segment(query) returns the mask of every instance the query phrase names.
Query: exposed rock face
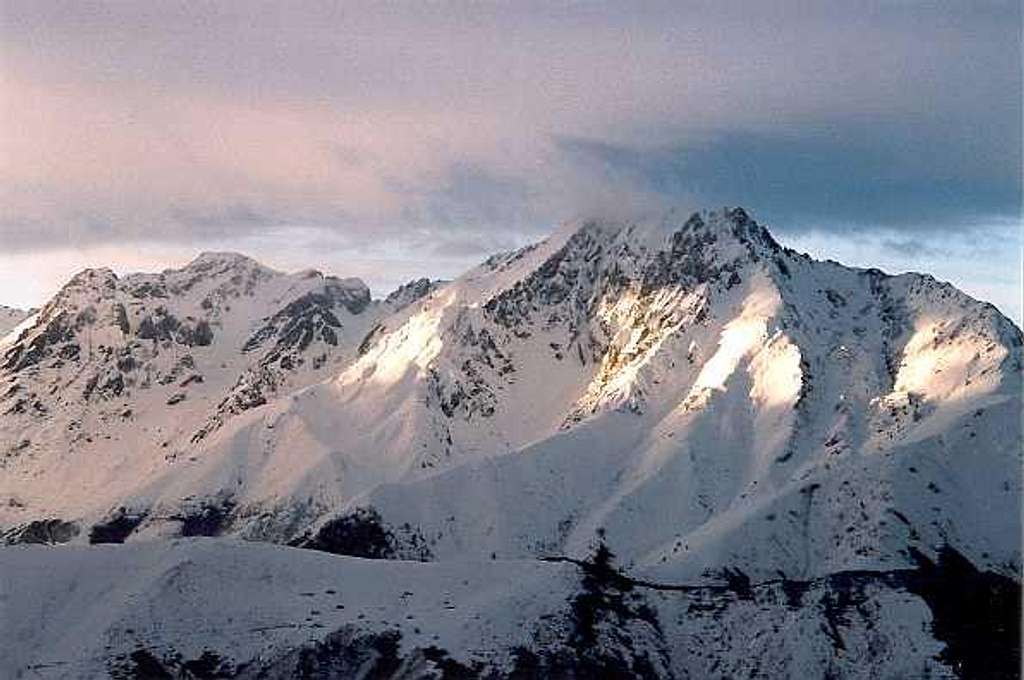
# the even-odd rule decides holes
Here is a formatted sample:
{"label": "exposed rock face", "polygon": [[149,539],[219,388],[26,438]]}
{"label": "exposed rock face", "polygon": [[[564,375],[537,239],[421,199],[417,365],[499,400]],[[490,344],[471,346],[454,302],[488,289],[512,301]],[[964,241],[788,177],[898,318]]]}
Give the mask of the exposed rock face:
{"label": "exposed rock face", "polygon": [[401,286],[387,296],[384,301],[395,310],[400,310],[420,300],[443,287],[447,282],[438,280],[432,280],[425,278],[420,278],[411,281]]}

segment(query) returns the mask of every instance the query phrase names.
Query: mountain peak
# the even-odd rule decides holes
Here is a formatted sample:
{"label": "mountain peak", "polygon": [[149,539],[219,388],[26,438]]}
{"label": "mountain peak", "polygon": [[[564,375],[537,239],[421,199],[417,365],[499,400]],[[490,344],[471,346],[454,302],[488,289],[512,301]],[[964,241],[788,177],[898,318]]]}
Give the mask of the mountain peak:
{"label": "mountain peak", "polygon": [[583,232],[595,236],[600,235],[636,246],[644,246],[651,249],[661,249],[679,241],[688,233],[717,241],[721,237],[740,242],[752,251],[767,252],[779,251],[781,247],[768,230],[752,218],[743,207],[724,207],[719,209],[697,211],[688,213],[674,208],[655,216],[651,215],[627,219],[615,219],[592,217],[565,223],[559,233],[570,239],[573,234]]}
{"label": "mountain peak", "polygon": [[258,268],[265,269],[264,265],[249,256],[234,251],[203,251],[183,268],[187,270],[204,270],[243,267]]}
{"label": "mountain peak", "polygon": [[64,287],[77,287],[85,285],[94,285],[100,282],[109,282],[116,281],[118,278],[115,272],[105,266],[98,268],[86,268],[76,273],[68,282]]}

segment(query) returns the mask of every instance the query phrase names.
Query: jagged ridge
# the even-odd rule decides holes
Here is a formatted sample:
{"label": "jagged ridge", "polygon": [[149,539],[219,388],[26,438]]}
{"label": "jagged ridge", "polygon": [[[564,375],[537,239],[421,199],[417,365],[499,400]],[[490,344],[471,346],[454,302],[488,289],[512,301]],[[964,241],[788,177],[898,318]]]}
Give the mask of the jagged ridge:
{"label": "jagged ridge", "polygon": [[[889,275],[817,261],[782,247],[743,210],[735,209],[636,223],[585,221],[568,225],[542,243],[491,259],[448,285],[415,282],[378,304],[357,288],[314,275],[281,279],[248,261],[209,257],[190,273],[137,279],[133,287],[149,321],[137,352],[152,346],[168,403],[138,409],[139,382],[81,372],[68,385],[85,384],[82,434],[73,451],[89,451],[101,474],[88,479],[96,496],[55,502],[43,484],[83,478],[74,458],[40,454],[38,438],[53,438],[51,406],[39,386],[72,366],[109,367],[122,350],[108,339],[138,333],[132,306],[117,312],[123,282],[103,271],[72,282],[90,304],[46,306],[35,327],[4,352],[10,404],[26,397],[8,441],[9,538],[26,535],[76,542],[95,534],[133,541],[176,535],[233,535],[381,557],[414,557],[450,564],[563,555],[580,561],[600,533],[636,581],[708,583],[726,572],[809,583],[842,572],[897,572],[951,547],[976,569],[1015,579],[1020,566],[1021,332],[994,309],[924,275]],[[235,355],[201,414],[168,438],[166,422],[149,416],[195,402],[195,386],[214,383],[204,352],[217,352],[230,328]],[[94,434],[145,430],[160,437],[131,455],[116,453]],[[882,582],[877,608],[917,606]],[[211,271],[231,284],[204,308],[207,291]],[[184,315],[168,302],[185,295],[208,314]],[[259,314],[236,309],[249,295],[262,301]],[[230,326],[231,306],[246,323]],[[886,622],[870,613],[865,626]]]}

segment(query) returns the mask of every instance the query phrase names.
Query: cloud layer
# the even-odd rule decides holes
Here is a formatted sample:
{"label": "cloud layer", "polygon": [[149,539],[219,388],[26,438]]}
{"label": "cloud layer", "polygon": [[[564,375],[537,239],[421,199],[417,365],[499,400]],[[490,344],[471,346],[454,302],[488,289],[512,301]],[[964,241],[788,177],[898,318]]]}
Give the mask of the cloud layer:
{"label": "cloud layer", "polygon": [[983,235],[1019,217],[1021,149],[1020,6],[1015,2],[708,2],[620,4],[476,3],[462,5],[316,2],[120,3],[1,0],[0,5],[0,118],[0,245],[9,257],[146,242],[176,249],[216,243],[283,242],[314,237],[353,257],[382,248],[440,258],[469,257],[534,238],[567,216],[681,206],[743,204],[785,231],[940,238],[968,229]]}

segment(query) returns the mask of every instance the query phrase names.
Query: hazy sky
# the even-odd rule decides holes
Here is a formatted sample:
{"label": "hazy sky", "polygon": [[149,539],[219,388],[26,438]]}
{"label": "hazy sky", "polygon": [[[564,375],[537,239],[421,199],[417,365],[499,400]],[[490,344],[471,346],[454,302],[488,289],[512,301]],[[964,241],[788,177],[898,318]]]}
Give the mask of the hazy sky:
{"label": "hazy sky", "polygon": [[448,3],[208,2],[73,2],[0,0],[0,303],[35,306],[80,267],[107,265],[119,271],[178,266],[205,249],[239,249],[283,270],[314,266],[337,274],[362,276],[378,294],[415,275],[451,276],[490,253],[541,237],[563,219],[584,215],[626,215],[662,209],[743,205],[789,245],[853,264],[928,271],[996,304],[1020,323],[1021,61],[1020,2],[840,2]]}

